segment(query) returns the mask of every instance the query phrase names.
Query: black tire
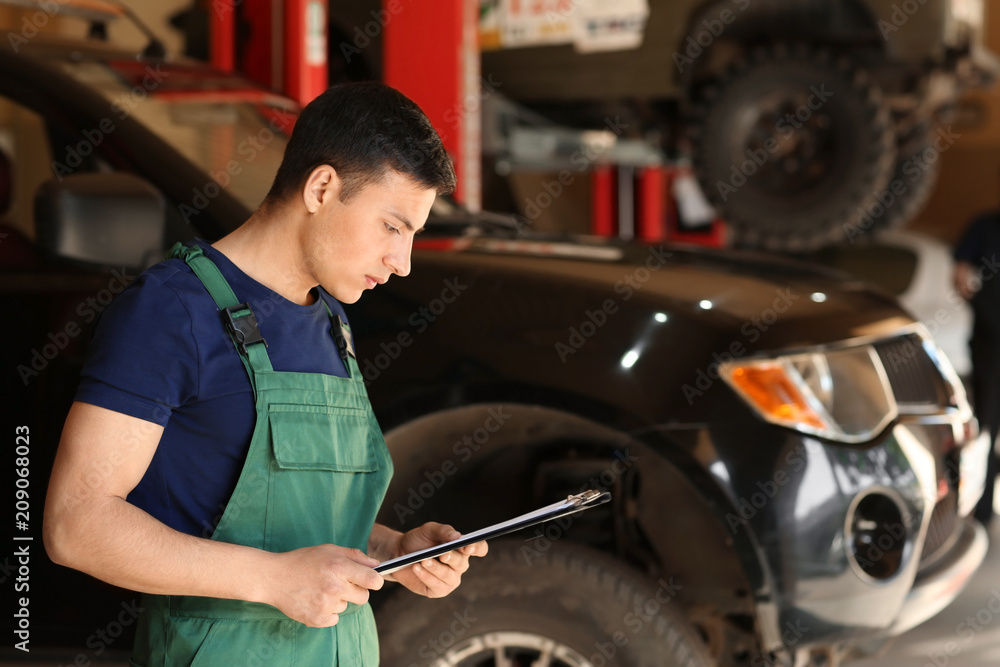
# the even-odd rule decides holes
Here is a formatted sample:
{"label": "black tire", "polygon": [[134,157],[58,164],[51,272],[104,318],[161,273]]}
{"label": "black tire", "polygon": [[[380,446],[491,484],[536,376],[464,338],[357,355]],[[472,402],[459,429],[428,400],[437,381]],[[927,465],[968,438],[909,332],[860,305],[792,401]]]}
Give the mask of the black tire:
{"label": "black tire", "polygon": [[933,145],[936,135],[934,123],[929,120],[923,120],[915,124],[899,140],[893,174],[889,189],[893,194],[894,199],[881,216],[871,216],[867,218],[873,221],[870,231],[903,227],[916,217],[925,206],[935,188],[940,170],[940,151]]}
{"label": "black tire", "polygon": [[777,47],[759,50],[732,67],[720,81],[701,89],[690,124],[696,172],[705,192],[729,224],[734,245],[786,251],[810,250],[847,239],[844,226],[856,222],[859,207],[867,208],[890,182],[895,164],[895,137],[891,115],[879,90],[864,71],[825,52]]}
{"label": "black tire", "polygon": [[546,551],[530,542],[508,540],[491,543],[489,556],[475,561],[458,589],[446,598],[431,600],[400,590],[377,610],[382,667],[444,666],[479,667],[494,666],[500,650],[519,666],[543,664],[553,667],[674,667],[706,667],[713,664],[702,641],[684,619],[674,595],[673,581],[650,582],[605,554],[576,545],[553,542]]}

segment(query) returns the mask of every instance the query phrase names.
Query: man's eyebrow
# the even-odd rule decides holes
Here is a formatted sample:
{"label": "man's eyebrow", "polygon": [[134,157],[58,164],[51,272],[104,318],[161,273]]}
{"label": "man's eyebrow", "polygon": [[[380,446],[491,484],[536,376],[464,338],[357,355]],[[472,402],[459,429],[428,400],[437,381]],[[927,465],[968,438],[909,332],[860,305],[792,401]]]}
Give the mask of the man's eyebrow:
{"label": "man's eyebrow", "polygon": [[[396,211],[392,210],[388,210],[387,213],[398,220],[410,231],[414,231],[414,226],[407,218]],[[420,229],[415,231],[414,233],[420,233],[424,231],[424,227]]]}

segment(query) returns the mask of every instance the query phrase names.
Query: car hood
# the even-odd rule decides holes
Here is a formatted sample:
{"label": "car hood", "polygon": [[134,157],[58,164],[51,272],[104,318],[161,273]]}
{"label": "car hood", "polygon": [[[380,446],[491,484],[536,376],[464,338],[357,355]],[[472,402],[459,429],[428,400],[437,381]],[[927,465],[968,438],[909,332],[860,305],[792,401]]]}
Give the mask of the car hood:
{"label": "car hood", "polygon": [[[547,298],[545,293],[570,287],[591,293],[595,307],[609,299],[621,305],[630,300],[633,306],[663,309],[714,331],[769,331],[760,349],[806,346],[863,337],[886,335],[914,322],[893,298],[843,274],[809,264],[759,253],[657,244],[649,245],[602,241],[586,238],[533,239],[455,238],[414,244],[414,274],[425,269],[444,275],[450,270],[462,275],[516,276],[538,286],[538,298]],[[752,344],[765,337],[749,335]]]}

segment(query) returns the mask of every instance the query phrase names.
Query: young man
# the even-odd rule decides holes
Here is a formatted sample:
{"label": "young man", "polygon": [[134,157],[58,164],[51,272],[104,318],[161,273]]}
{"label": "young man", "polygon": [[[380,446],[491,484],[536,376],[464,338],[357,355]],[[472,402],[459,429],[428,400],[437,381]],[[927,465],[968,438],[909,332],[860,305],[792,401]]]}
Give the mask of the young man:
{"label": "young man", "polygon": [[[368,83],[333,87],[302,110],[272,188],[259,209],[239,228],[213,245],[202,243],[174,250],[174,258],[146,270],[103,314],[57,454],[45,510],[45,544],[52,559],[116,585],[145,593],[133,660],[136,665],[376,665],[379,649],[367,596],[384,582],[372,568],[380,561],[458,537],[451,527],[430,523],[403,534],[373,523],[391,477],[391,462],[365,391],[341,308],[395,275],[408,275],[413,237],[425,223],[436,195],[453,189],[456,178],[439,138],[416,104],[382,84]],[[398,572],[390,577],[418,594],[438,598],[456,589],[472,555],[486,554],[484,542]]]}

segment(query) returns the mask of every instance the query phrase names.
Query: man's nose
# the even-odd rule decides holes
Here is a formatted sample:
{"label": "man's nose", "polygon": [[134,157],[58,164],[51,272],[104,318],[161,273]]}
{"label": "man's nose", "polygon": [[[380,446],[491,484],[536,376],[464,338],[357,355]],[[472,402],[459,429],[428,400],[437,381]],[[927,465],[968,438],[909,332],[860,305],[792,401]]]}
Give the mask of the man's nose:
{"label": "man's nose", "polygon": [[411,267],[411,261],[412,239],[406,243],[405,247],[393,252],[385,258],[385,264],[396,274],[402,277],[409,275]]}

